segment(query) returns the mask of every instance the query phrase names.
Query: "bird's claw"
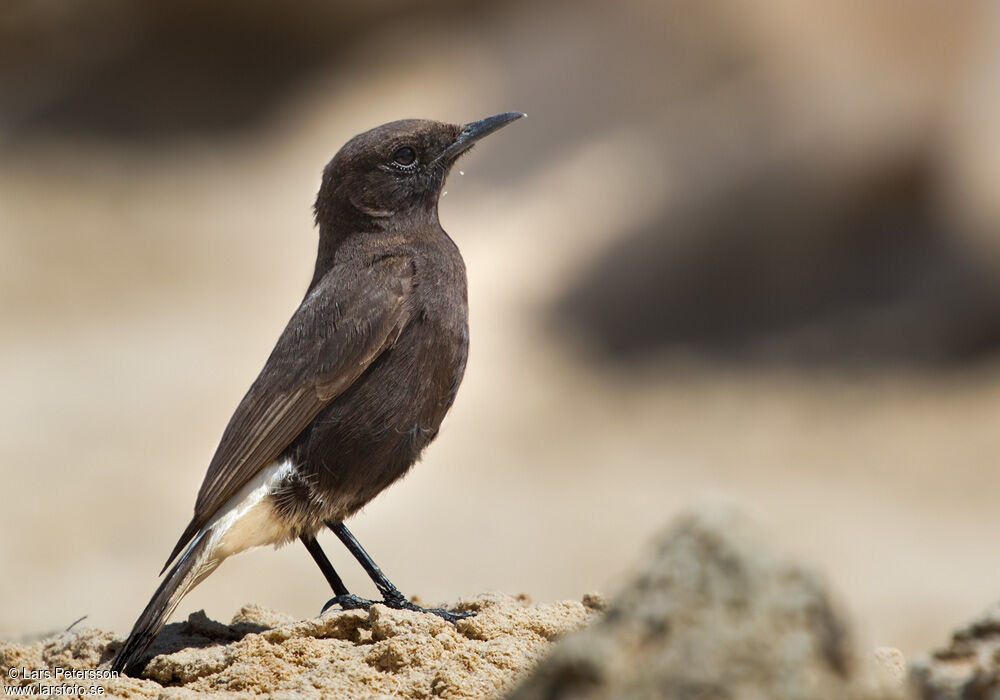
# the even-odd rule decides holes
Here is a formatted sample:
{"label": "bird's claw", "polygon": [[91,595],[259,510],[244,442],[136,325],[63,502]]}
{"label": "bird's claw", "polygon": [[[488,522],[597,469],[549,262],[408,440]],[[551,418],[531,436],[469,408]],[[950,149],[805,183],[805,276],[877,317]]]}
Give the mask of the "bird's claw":
{"label": "bird's claw", "polygon": [[378,601],[374,601],[357,596],[353,594],[346,594],[337,596],[329,600],[323,607],[320,614],[322,614],[335,605],[339,605],[342,610],[353,610],[362,609],[367,610]]}

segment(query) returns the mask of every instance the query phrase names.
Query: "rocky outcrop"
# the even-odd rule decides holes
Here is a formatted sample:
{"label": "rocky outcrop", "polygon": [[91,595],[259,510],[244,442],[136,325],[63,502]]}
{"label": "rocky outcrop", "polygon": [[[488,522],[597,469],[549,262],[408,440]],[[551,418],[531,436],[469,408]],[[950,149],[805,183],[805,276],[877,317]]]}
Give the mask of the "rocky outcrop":
{"label": "rocky outcrop", "polygon": [[913,685],[921,700],[1000,700],[1000,603],[987,610],[978,620],[955,632],[948,646],[914,662],[912,666],[911,677]]}
{"label": "rocky outcrop", "polygon": [[796,564],[776,557],[761,544],[749,524],[731,513],[708,511],[682,518],[657,540],[642,566],[599,621],[562,641],[539,669],[509,696],[513,700],[539,700],[543,698],[616,698],[725,699],[736,698],[836,700],[902,697],[902,683],[885,662],[882,674],[875,671],[875,657],[860,654],[851,645],[845,619],[832,602],[820,577]]}

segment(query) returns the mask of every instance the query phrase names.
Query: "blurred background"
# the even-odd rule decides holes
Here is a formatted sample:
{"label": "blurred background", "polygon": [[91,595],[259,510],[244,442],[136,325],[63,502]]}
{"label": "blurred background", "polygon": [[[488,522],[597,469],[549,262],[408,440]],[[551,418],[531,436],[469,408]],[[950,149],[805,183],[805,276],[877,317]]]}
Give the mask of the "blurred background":
{"label": "blurred background", "polygon": [[[1000,10],[989,2],[821,0],[466,2],[297,2],[186,0],[167,4],[104,0],[9,0],[0,9],[0,527],[0,639],[60,630],[86,613],[90,625],[126,632],[157,585],[156,574],[185,524],[221,431],[301,297],[312,271],[316,241],[310,210],[323,166],[347,138],[383,122],[410,116],[462,122],[512,109],[531,115],[481,144],[452,174],[439,210],[469,267],[472,347],[466,381],[438,439],[415,470],[349,524],[403,592],[435,602],[495,589],[550,601],[613,588],[655,530],[686,506],[706,499],[733,502],[764,524],[779,548],[822,569],[854,615],[865,643],[922,651],[1000,596],[1000,88]],[[183,602],[174,619],[198,608],[223,621],[250,600],[300,616],[316,614],[331,593],[303,547],[291,546],[232,558]],[[363,574],[329,533],[320,539],[352,590],[373,594]]]}

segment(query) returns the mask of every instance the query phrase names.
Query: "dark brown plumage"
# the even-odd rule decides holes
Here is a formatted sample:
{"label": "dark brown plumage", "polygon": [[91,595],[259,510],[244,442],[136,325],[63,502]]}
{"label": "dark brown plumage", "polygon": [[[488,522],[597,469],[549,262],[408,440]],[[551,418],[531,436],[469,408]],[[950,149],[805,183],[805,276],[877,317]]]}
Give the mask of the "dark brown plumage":
{"label": "dark brown plumage", "polygon": [[[141,670],[142,655],[180,599],[227,557],[250,547],[301,539],[324,572],[343,607],[365,606],[371,602],[349,595],[313,536],[323,525],[331,526],[373,578],[388,605],[414,608],[384,576],[341,522],[408,471],[434,437],[457,392],[466,365],[468,342],[465,266],[458,249],[438,223],[437,205],[443,183],[456,158],[481,137],[524,115],[507,113],[462,126],[419,120],[392,122],[351,139],[326,167],[315,208],[320,237],[315,272],[302,303],[291,318],[264,367],[231,418],[198,495],[193,517],[170,556],[164,570],[177,560],[113,661],[113,670]],[[461,614],[432,611],[454,621]]]}

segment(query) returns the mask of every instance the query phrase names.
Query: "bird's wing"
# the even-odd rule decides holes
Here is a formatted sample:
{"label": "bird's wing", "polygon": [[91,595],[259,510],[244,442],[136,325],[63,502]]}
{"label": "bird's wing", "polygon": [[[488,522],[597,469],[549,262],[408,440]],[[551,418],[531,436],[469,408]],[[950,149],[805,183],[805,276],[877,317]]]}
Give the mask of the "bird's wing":
{"label": "bird's wing", "polygon": [[401,257],[386,257],[360,270],[332,269],[302,303],[288,323],[264,367],[237,408],[225,430],[198,495],[193,518],[167,562],[167,566],[202,527],[263,468],[275,460],[325,406],[350,386],[382,352],[394,343],[408,319],[410,293],[414,283],[412,261]]}

